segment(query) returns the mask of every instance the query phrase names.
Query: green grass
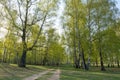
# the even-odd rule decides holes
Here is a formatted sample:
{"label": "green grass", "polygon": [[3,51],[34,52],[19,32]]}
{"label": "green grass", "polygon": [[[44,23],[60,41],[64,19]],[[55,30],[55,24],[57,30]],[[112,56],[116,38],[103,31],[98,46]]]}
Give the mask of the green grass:
{"label": "green grass", "polygon": [[[76,69],[74,68],[70,65],[62,65],[58,67],[48,66],[42,67],[44,66],[39,66],[27,65],[27,68],[20,68],[16,66],[18,65],[13,64],[9,65],[7,64],[3,64],[1,65],[0,63],[0,80],[21,80],[26,77],[29,76],[34,75],[32,74],[36,74],[40,72],[44,71],[49,68],[49,69],[53,68],[55,72],[56,69],[60,69],[61,70],[60,79],[61,80],[120,80],[120,68],[106,68],[106,71],[100,71],[100,67],[91,67],[89,71],[87,71],[80,69]],[[52,76],[54,74],[52,73],[53,71],[50,71],[50,72],[37,79],[38,80],[46,80]]]}
{"label": "green grass", "polygon": [[68,70],[65,70],[65,69],[61,71],[61,75],[60,80],[120,80],[120,69],[118,68],[110,68],[112,69],[108,68],[107,67],[107,71],[103,71],[105,72],[99,70],[99,66],[98,68],[94,67],[89,71],[87,71],[79,69],[79,71],[77,68],[77,71],[73,69],[72,71],[72,69]]}
{"label": "green grass", "polygon": [[7,64],[0,64],[0,80],[21,80],[26,77],[28,76],[32,76],[30,75],[36,74],[47,69],[47,68],[40,66],[27,65],[27,67],[25,68],[16,67],[18,66],[14,64],[9,65]]}
{"label": "green grass", "polygon": [[[91,67],[89,71],[86,71],[82,69],[76,69],[72,67],[74,66],[70,65],[62,65],[58,67],[54,66],[55,67],[51,66],[45,66],[48,68],[60,69],[61,71],[60,80],[120,80],[120,68],[115,67],[113,68],[107,68],[106,66],[106,71],[100,71],[100,67]],[[45,80],[47,79],[42,79]]]}

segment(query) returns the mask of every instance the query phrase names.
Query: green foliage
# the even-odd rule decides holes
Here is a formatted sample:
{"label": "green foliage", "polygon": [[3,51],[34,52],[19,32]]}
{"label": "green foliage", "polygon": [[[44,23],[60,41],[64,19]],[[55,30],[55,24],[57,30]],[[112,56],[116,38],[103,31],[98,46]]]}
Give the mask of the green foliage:
{"label": "green foliage", "polygon": [[120,57],[120,44],[120,20],[117,18],[118,14],[115,2],[112,0],[84,0],[86,1],[80,0],[64,0],[65,6],[62,23],[64,27],[64,30],[62,34],[58,34],[56,29],[52,28],[56,14],[56,9],[57,11],[59,5],[58,0],[39,0],[41,1],[35,0],[1,0],[0,3],[1,10],[0,15],[0,21],[1,19],[0,25],[4,28],[6,28],[7,32],[6,36],[2,39],[0,41],[0,61],[10,63],[16,63],[18,64],[22,62],[25,64],[25,61],[27,64],[46,65],[50,65],[57,66],[63,63],[72,63],[77,64],[83,67],[83,62],[93,64],[99,65],[102,61],[107,65],[111,64],[112,65],[119,65]]}

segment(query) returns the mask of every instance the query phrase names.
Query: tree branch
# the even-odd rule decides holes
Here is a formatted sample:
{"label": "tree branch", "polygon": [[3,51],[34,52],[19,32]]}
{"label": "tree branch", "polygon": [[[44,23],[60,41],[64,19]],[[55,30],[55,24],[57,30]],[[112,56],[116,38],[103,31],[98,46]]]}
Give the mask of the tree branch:
{"label": "tree branch", "polygon": [[47,11],[45,15],[42,23],[37,36],[36,39],[31,47],[30,47],[26,50],[32,50],[33,48],[36,44],[38,40],[41,33],[43,27],[48,13],[47,14]]}
{"label": "tree branch", "polygon": [[22,27],[24,24],[24,22],[22,18],[21,9],[20,10],[21,6],[20,8],[20,2],[17,0],[19,11],[19,16],[22,23]]}
{"label": "tree branch", "polygon": [[11,13],[6,5],[7,4],[2,3],[2,4],[5,8],[8,13],[8,15],[12,18],[6,18],[12,20],[13,25],[17,28],[22,31],[22,29],[21,28],[17,26]]}

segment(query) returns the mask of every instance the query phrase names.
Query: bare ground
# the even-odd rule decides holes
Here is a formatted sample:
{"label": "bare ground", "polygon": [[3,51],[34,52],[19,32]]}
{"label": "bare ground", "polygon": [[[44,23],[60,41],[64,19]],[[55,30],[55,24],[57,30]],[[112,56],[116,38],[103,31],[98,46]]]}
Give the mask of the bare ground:
{"label": "bare ground", "polygon": [[[46,70],[48,71],[41,72],[37,74],[35,74],[29,77],[22,79],[25,80],[37,80],[37,78],[41,77],[51,71],[52,70]],[[54,71],[53,75],[49,78],[47,79],[50,80],[59,80],[60,76],[60,70],[59,69],[55,71]]]}

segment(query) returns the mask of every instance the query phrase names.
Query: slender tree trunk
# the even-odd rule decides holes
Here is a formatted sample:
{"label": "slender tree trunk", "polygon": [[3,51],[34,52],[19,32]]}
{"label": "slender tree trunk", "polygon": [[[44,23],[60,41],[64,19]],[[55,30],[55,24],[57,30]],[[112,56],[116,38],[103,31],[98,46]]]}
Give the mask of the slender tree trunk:
{"label": "slender tree trunk", "polygon": [[78,13],[79,15],[78,10],[76,7],[75,15],[76,13],[75,17],[76,15],[75,22],[75,29],[74,27],[76,35],[76,36],[78,39],[78,57],[76,56],[77,61],[76,59],[77,63],[76,61],[76,67],[79,68],[80,68],[80,63],[81,51],[81,43],[80,38],[81,40],[79,27],[78,23],[79,25]]}
{"label": "slender tree trunk", "polygon": [[19,66],[19,59],[18,52],[16,52],[16,61]]}
{"label": "slender tree trunk", "polygon": [[8,63],[11,63],[11,55],[10,57],[11,53],[9,53],[8,56]]}
{"label": "slender tree trunk", "polygon": [[14,63],[18,64],[19,66],[19,59],[18,50],[17,52],[16,47],[17,47],[15,42],[14,40],[14,53],[16,53],[15,60],[14,58]]}
{"label": "slender tree trunk", "polygon": [[75,32],[76,34],[75,28],[75,26],[73,30],[74,30],[74,37],[73,41],[74,49],[74,55],[73,53],[74,57],[74,64],[75,68],[78,68],[77,61],[76,48],[76,36]]}
{"label": "slender tree trunk", "polygon": [[103,59],[101,51],[101,48],[99,52],[100,57],[100,61],[101,67],[101,71],[105,71],[105,68],[103,63]]}
{"label": "slender tree trunk", "polygon": [[37,54],[35,49],[33,53],[33,51],[32,49],[32,53],[34,57],[34,59],[33,64],[36,65],[37,65]]}
{"label": "slender tree trunk", "polygon": [[112,67],[114,67],[114,60],[112,55]]}
{"label": "slender tree trunk", "polygon": [[81,52],[82,57],[83,67],[85,70],[88,70],[85,60],[84,53],[83,47],[82,49],[82,54]]}
{"label": "slender tree trunk", "polygon": [[101,71],[105,71],[104,63],[103,62],[102,50],[102,46],[101,45],[102,41],[102,37],[100,31],[100,27],[99,23],[100,25],[99,21],[99,17],[97,22],[98,24],[98,32],[99,36],[98,40],[99,44],[98,43],[99,49],[99,51],[98,49],[99,53],[100,59]]}
{"label": "slender tree trunk", "polygon": [[98,67],[98,59],[96,57],[96,67]]}
{"label": "slender tree trunk", "polygon": [[74,64],[75,68],[78,68],[78,64],[77,61],[78,63],[77,59],[76,50],[76,46],[74,42]]}
{"label": "slender tree trunk", "polygon": [[87,0],[88,10],[88,23],[89,35],[89,49],[88,58],[87,67],[89,71],[90,63],[90,56],[92,53],[92,39],[91,32],[92,34],[91,27],[91,23],[90,25],[91,19],[91,12],[90,14],[91,10],[91,1],[89,0]]}
{"label": "slender tree trunk", "polygon": [[116,61],[118,68],[120,67],[118,55],[116,58]]}
{"label": "slender tree trunk", "polygon": [[78,63],[78,67],[80,68],[80,63],[81,51],[81,44],[80,37],[79,28],[77,27],[78,32],[77,30],[77,32],[79,40],[78,38],[79,42],[78,40],[78,52],[79,50],[78,54],[79,52],[78,61],[77,59]]}
{"label": "slender tree trunk", "polygon": [[109,69],[110,65],[108,62],[108,67]]}
{"label": "slender tree trunk", "polygon": [[41,65],[45,66],[47,61],[46,59],[46,55],[43,60],[43,64]]}
{"label": "slender tree trunk", "polygon": [[48,46],[46,47],[46,51],[43,61],[43,65],[46,65],[47,61],[48,51]]}
{"label": "slender tree trunk", "polygon": [[119,60],[117,60],[117,66],[120,67]]}
{"label": "slender tree trunk", "polygon": [[6,46],[4,49],[2,61],[3,63],[7,63],[6,62],[7,51]]}

